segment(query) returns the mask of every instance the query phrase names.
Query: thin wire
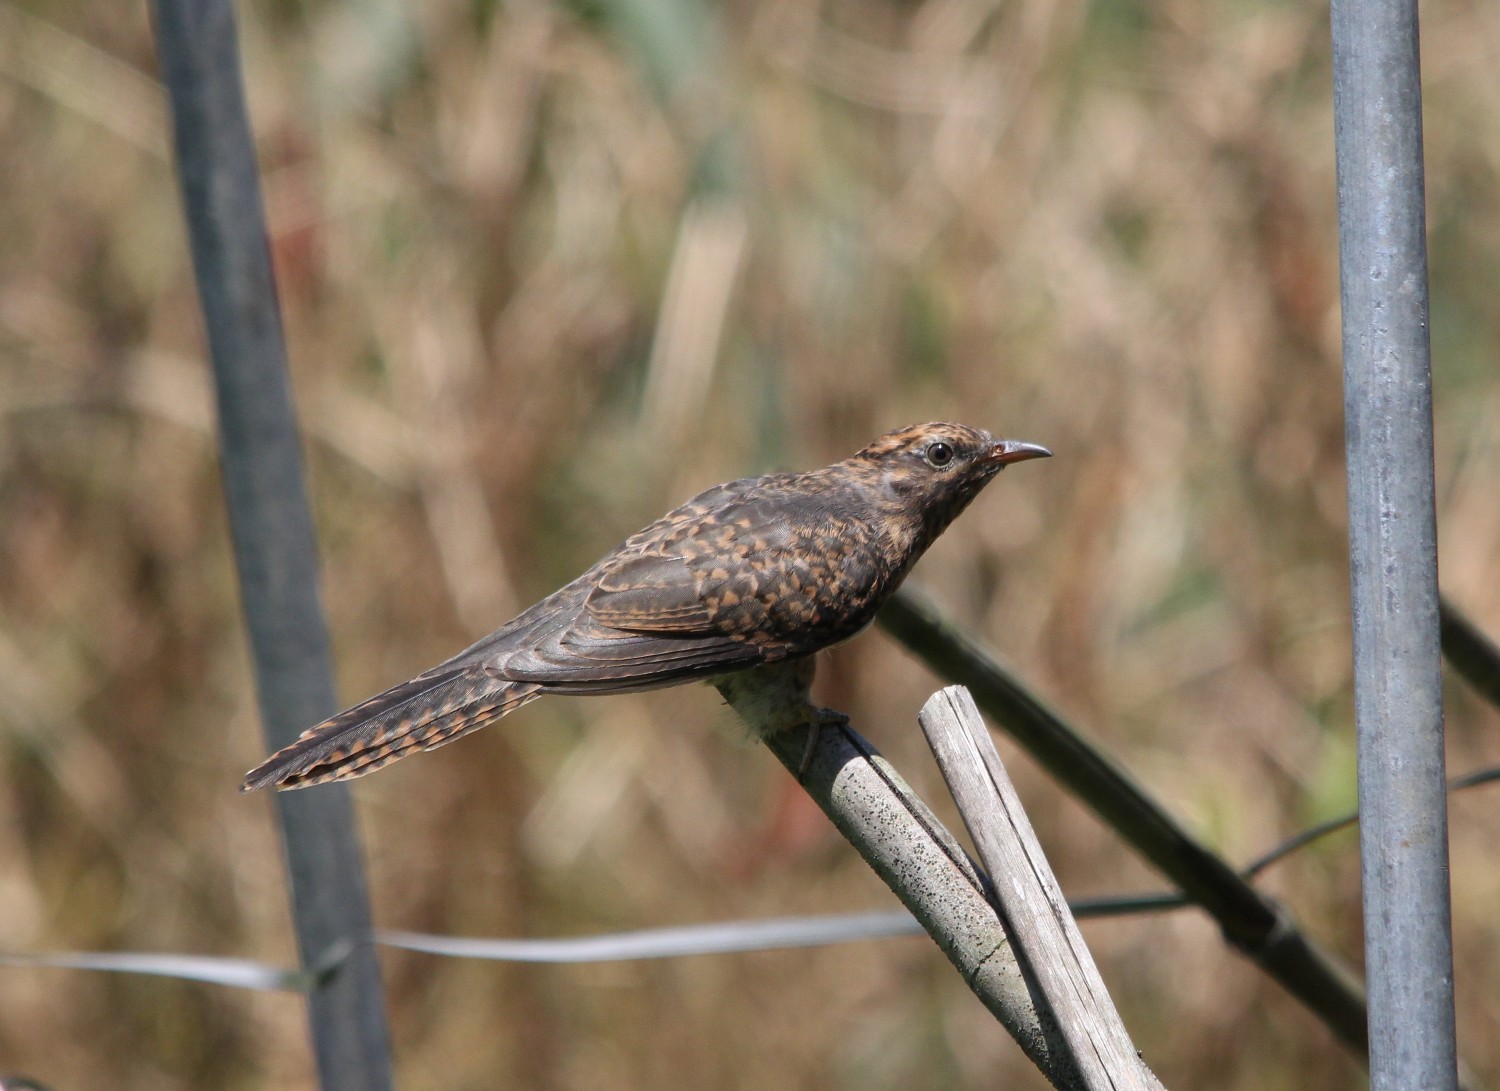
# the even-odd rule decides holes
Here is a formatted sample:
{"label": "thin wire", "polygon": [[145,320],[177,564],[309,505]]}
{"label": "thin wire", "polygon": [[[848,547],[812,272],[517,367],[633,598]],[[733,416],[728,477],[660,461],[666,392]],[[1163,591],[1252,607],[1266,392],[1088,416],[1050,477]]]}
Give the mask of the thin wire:
{"label": "thin wire", "polygon": [[[448,957],[538,963],[564,964],[748,952],[816,946],[922,934],[922,927],[905,909],[887,911],[716,923],[585,936],[542,939],[465,938],[393,931],[376,933],[372,945]],[[242,959],[162,953],[112,953],[68,952],[32,954],[0,952],[0,966],[73,969],[158,976],[259,991],[306,992],[312,984],[333,974],[362,944],[345,938],[332,946],[304,972]],[[1100,918],[1177,910],[1190,904],[1181,894],[1163,892],[1073,900],[1068,905],[1077,918]],[[1313,825],[1265,853],[1239,872],[1247,880],[1312,842],[1357,823],[1357,811]],[[1500,781],[1500,767],[1489,767],[1450,780],[1449,793]]]}

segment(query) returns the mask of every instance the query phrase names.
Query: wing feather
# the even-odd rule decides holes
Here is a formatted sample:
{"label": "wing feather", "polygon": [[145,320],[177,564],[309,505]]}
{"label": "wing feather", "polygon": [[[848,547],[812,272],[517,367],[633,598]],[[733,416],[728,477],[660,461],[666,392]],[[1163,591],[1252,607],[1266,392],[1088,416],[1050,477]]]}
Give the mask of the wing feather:
{"label": "wing feather", "polygon": [[886,579],[875,525],[848,514],[860,507],[848,497],[811,497],[775,477],[717,487],[634,535],[582,577],[451,663],[480,661],[496,677],[566,691],[609,692],[657,687],[807,654],[852,635],[869,620]]}
{"label": "wing feather", "polygon": [[652,552],[624,557],[606,567],[586,600],[587,612],[600,622],[615,629],[633,632],[700,634],[713,631],[713,619],[700,594],[704,581],[692,573],[682,555]]}

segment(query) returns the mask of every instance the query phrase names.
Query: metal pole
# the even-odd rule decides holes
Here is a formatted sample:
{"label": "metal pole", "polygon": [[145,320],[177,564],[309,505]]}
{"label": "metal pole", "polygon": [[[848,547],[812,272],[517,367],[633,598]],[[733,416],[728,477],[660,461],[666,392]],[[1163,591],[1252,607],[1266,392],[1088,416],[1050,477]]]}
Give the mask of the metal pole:
{"label": "metal pole", "polygon": [[1377,1091],[1457,1087],[1442,716],[1418,26],[1416,0],[1332,0],[1332,19],[1355,681],[1372,1088]]}
{"label": "metal pole", "polygon": [[[336,709],[327,637],[318,595],[316,556],[254,150],[242,86],[231,0],[155,0],[153,11],[160,63],[171,105],[177,159],[197,280],[211,350],[220,420],[221,467],[266,738],[274,748]],[[391,1087],[388,1040],[359,844],[347,789],[331,786],[279,797],[297,937],[304,967],[318,966],[343,955],[344,961],[310,988],[309,1017],[321,1088],[376,1091]]]}

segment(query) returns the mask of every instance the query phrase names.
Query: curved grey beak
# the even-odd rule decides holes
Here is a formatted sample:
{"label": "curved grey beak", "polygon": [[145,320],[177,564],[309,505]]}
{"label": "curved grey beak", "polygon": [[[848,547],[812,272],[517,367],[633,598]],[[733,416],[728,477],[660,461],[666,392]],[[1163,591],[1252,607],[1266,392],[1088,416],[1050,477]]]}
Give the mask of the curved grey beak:
{"label": "curved grey beak", "polygon": [[1002,466],[1015,462],[1039,458],[1051,457],[1052,452],[1047,448],[1031,443],[1009,440],[995,440],[984,460]]}

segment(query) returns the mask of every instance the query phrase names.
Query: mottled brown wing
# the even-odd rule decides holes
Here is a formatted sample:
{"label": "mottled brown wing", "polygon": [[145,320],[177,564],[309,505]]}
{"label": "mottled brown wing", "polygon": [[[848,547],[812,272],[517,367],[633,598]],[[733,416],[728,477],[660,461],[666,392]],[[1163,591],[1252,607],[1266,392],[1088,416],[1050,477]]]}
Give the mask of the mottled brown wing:
{"label": "mottled brown wing", "polygon": [[596,620],[615,629],[636,633],[699,635],[718,634],[713,615],[701,595],[706,586],[680,554],[654,551],[622,556],[605,563],[585,601],[586,612]]}
{"label": "mottled brown wing", "polygon": [[632,538],[575,585],[567,609],[555,610],[526,633],[521,646],[496,662],[495,670],[505,678],[593,692],[652,687],[810,653],[853,634],[872,618],[884,576],[874,527],[846,516],[850,503],[827,504],[776,488],[774,479],[737,494],[722,486],[680,508]]}
{"label": "mottled brown wing", "polygon": [[[658,587],[654,596],[645,589],[636,589],[636,599],[650,597],[653,614],[663,627],[657,631],[638,631],[617,627],[597,617],[587,608],[590,587],[557,603],[559,607],[512,640],[509,648],[489,658],[487,667],[506,680],[541,683],[551,689],[598,693],[650,688],[753,666],[765,660],[762,648],[702,625],[702,607],[682,595],[684,584]],[[637,607],[636,619],[644,622],[643,607]],[[695,623],[688,622],[691,614],[701,615]]]}
{"label": "mottled brown wing", "polygon": [[587,612],[612,627],[639,633],[723,634],[751,641],[782,654],[803,654],[843,638],[867,624],[893,580],[875,521],[861,518],[858,496],[771,488],[725,502],[711,519],[687,534],[674,533],[664,542],[644,543],[637,552],[605,564],[586,601]]}

